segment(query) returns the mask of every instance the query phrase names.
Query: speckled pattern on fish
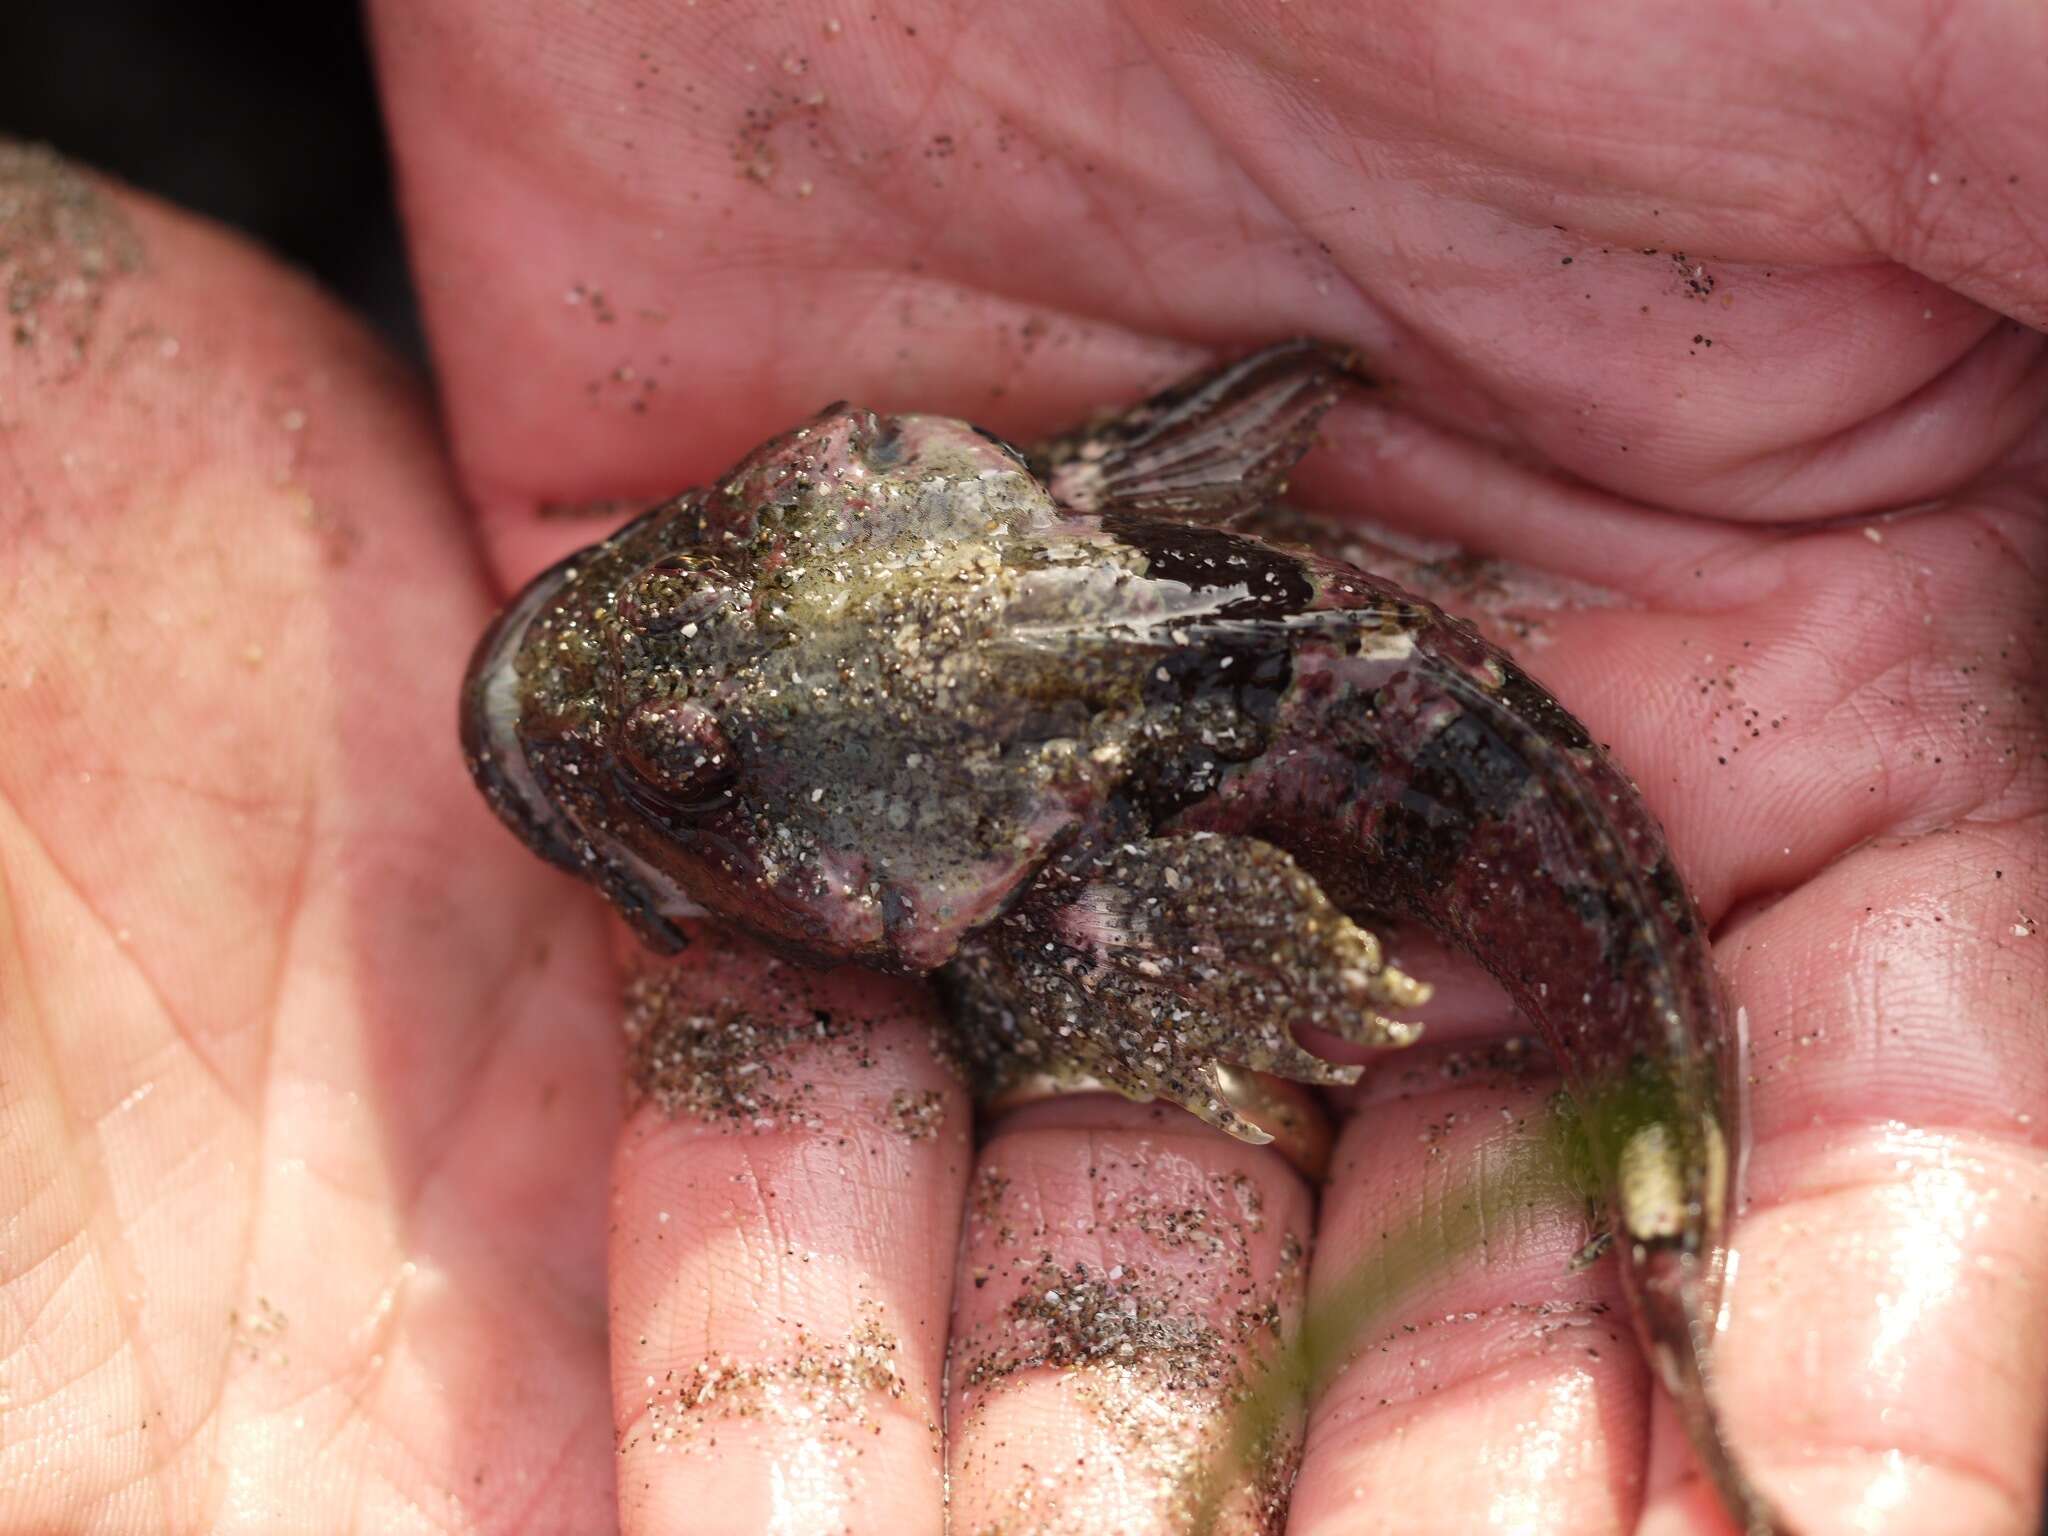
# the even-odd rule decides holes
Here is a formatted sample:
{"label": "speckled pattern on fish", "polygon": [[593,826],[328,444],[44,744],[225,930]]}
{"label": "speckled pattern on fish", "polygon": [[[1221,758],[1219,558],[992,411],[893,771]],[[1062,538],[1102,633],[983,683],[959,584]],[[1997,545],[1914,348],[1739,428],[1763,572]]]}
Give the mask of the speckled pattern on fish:
{"label": "speckled pattern on fish", "polygon": [[1135,1099],[1165,1098],[1250,1141],[1264,1136],[1232,1107],[1243,1068],[1326,1085],[1356,1079],[1295,1041],[1301,1022],[1374,1047],[1406,1045],[1418,1028],[1396,1017],[1429,990],[1387,964],[1369,925],[1376,914],[1418,919],[1484,963],[1546,1037],[1580,1100],[1645,1347],[1714,1474],[1753,1532],[1774,1528],[1721,1444],[1705,1377],[1729,1179],[1720,995],[1697,911],[1638,792],[1576,720],[1506,654],[1433,604],[1340,561],[1238,532],[1232,521],[1272,512],[1351,366],[1330,348],[1299,341],[1269,348],[1022,452],[963,421],[835,406],[756,450],[713,487],[683,493],[535,579],[480,643],[466,690],[463,737],[476,778],[498,812],[536,851],[596,883],[658,950],[680,944],[679,917],[712,914],[793,955],[937,976],[980,1090],[1027,1073],[1109,1084]]}

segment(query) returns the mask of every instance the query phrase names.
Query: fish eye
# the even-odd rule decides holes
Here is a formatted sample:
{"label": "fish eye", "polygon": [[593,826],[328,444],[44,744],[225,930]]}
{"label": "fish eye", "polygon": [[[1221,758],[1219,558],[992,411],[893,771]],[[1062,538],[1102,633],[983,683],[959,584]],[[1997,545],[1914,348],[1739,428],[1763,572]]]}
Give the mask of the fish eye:
{"label": "fish eye", "polygon": [[730,783],[739,769],[736,755],[711,710],[685,700],[651,699],[636,705],[625,717],[618,734],[619,757],[632,774],[668,812],[703,811]]}

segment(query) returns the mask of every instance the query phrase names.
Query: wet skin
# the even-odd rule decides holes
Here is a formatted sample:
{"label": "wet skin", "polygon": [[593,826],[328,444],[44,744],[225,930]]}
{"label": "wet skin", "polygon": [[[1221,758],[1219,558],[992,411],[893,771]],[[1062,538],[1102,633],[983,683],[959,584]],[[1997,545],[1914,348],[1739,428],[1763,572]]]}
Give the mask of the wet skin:
{"label": "wet skin", "polygon": [[[1167,1532],[1144,1458],[1093,1427],[1077,1371],[1019,1372],[981,1415],[945,1388],[946,1353],[1005,1323],[1042,1243],[1062,1268],[1189,1262],[1182,1296],[1217,1287],[1207,1253],[1095,1227],[1117,1205],[1249,1177],[1266,1197],[1251,1266],[1320,1295],[1438,1219],[1444,1191],[1544,1113],[1552,1081],[1444,1069],[1516,1021],[1403,936],[1395,953],[1436,985],[1426,1037],[1343,1094],[1335,1178],[1315,1203],[1286,1164],[1179,1111],[1096,1095],[980,1120],[927,1051],[927,988],[854,967],[829,974],[817,1003],[875,1023],[866,1065],[814,1051],[786,1064],[818,1094],[770,1130],[621,1107],[620,984],[643,950],[593,894],[529,854],[475,795],[448,717],[470,646],[505,596],[605,527],[559,511],[699,485],[833,396],[980,420],[1020,442],[1266,338],[1314,332],[1369,348],[1399,409],[1340,404],[1296,481],[1302,499],[1470,553],[1372,565],[1484,622],[1625,764],[1658,814],[1748,1017],[1750,1176],[1716,1377],[1738,1447],[1802,1531],[2033,1536],[2048,1427],[2048,964],[2041,599],[2048,549],[2046,216],[2031,170],[2048,130],[2039,8],[1692,8],[1587,17],[1574,7],[1087,4],[996,8],[584,7],[408,0],[372,8],[438,395],[263,252],[104,184],[141,243],[140,266],[8,268],[41,338],[0,347],[8,620],[0,683],[6,950],[0,974],[0,1529],[578,1531],[1015,1529],[1019,1487],[1037,1491],[1025,1528]],[[1486,1529],[1724,1536],[1623,1319],[1615,1264],[1567,1268],[1586,1231],[1575,1199],[1501,1226],[1365,1337],[1309,1416],[1288,1536]],[[709,1457],[648,1440],[645,1381],[723,1358],[769,1369],[810,1339],[850,1340],[879,1312],[905,1389],[860,1430],[723,1417]],[[702,925],[668,974],[775,1018],[796,972],[735,958]],[[887,1123],[895,1094],[944,1108],[940,1135],[913,1141]],[[37,236],[11,190],[0,243],[33,254]],[[54,226],[89,237],[91,200],[65,195]],[[839,1446],[846,1478],[789,1483]]]}
{"label": "wet skin", "polygon": [[597,883],[657,950],[680,948],[676,919],[709,914],[808,961],[937,973],[984,1098],[1029,1073],[1170,1100],[1248,1141],[1269,1139],[1235,1100],[1241,1068],[1340,1087],[1362,1075],[1305,1051],[1290,1030],[1307,1023],[1363,1046],[1405,1046],[1420,1032],[1379,1010],[1427,1001],[1428,987],[1384,965],[1371,914],[1416,918],[1475,956],[1537,1024],[1579,1096],[1644,1344],[1732,1511],[1756,1534],[1781,1530],[1735,1466],[1719,1432],[1706,1378],[1729,1189],[1725,1024],[1699,915],[1642,800],[1579,723],[1506,654],[1432,604],[1364,571],[1225,526],[1270,515],[1346,372],[1341,354],[1306,342],[1278,344],[1021,453],[967,422],[836,406],[533,580],[479,642],[464,693],[463,739],[478,787],[533,851]]}

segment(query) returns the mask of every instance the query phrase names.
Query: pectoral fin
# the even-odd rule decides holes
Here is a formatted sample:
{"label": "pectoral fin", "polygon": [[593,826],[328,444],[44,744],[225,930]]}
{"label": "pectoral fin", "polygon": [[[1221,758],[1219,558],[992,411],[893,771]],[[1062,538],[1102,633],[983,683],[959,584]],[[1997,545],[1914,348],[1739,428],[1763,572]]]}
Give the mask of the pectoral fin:
{"label": "pectoral fin", "polygon": [[1058,502],[1078,512],[1164,514],[1202,521],[1222,521],[1270,502],[1284,492],[1286,477],[1312,443],[1315,425],[1348,378],[1358,380],[1346,353],[1321,343],[1303,340],[1279,344],[1172,387],[1127,410],[1041,444],[1026,456]]}

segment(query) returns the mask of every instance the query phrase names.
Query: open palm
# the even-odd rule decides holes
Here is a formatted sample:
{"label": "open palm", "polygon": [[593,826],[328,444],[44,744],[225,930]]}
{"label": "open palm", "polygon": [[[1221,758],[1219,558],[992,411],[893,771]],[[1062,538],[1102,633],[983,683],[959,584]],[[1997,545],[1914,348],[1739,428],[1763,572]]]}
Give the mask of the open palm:
{"label": "open palm", "polygon": [[[1025,438],[1221,351],[1306,332],[1358,343],[1390,389],[1332,417],[1301,498],[1514,566],[1403,560],[1390,572],[1480,609],[1639,780],[1708,916],[1747,1029],[1753,1157],[1721,1374],[1737,1439],[1802,1531],[2024,1532],[2035,1515],[2048,1427],[2048,964],[2041,579],[2048,562],[2048,224],[2037,181],[2048,123],[2042,18],[1896,5],[1881,17],[1672,12],[1657,21],[1462,6],[580,7],[412,1],[376,7],[388,107],[439,378],[441,414],[341,316],[246,249],[27,152],[0,152],[24,324],[0,358],[0,552],[11,600],[0,647],[0,1529],[908,1531],[967,1531],[1168,1531],[1262,1329],[1375,1261],[1541,1110],[1547,1079],[1425,1045],[1363,1086],[1320,1205],[1284,1163],[1157,1110],[1075,1099],[1016,1114],[973,1145],[964,1095],[927,1047],[928,1002],[912,984],[781,970],[707,935],[659,987],[669,1011],[751,1009],[765,1091],[731,1058],[638,1066],[683,1112],[620,1108],[622,940],[592,897],[518,849],[472,793],[456,751],[453,702],[466,651],[501,593],[603,527],[538,508],[672,492],[833,397],[961,414]],[[1717,1529],[1616,1319],[1605,1268],[1569,1269],[1583,1212],[1527,1209],[1367,1332],[1308,1420],[1290,1516],[1255,1488],[1230,1515],[1290,1532]],[[1513,1030],[1484,992],[1446,986],[1433,1022],[1454,1046]],[[1133,1319],[1130,1355],[1086,1360],[1114,1317]]]}

